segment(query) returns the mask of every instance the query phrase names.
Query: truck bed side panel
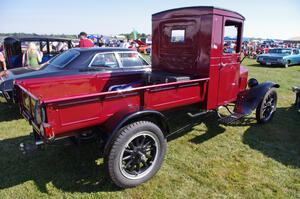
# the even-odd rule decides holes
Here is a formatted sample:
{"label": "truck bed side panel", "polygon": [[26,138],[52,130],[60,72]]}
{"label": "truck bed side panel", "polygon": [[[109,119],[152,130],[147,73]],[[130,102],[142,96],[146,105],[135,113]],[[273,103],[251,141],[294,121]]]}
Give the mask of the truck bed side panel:
{"label": "truck bed side panel", "polygon": [[[135,93],[129,96],[108,96],[103,99],[98,97],[84,100],[77,100],[73,102],[60,103],[56,105],[54,103],[51,108],[49,107],[47,111],[48,117],[52,119],[49,121],[56,135],[63,133],[85,128],[93,126],[102,124],[109,118],[117,112],[126,110],[133,111],[129,109],[133,109],[137,110],[140,106],[140,96]],[[51,118],[59,118],[56,121]]]}
{"label": "truck bed side panel", "polygon": [[177,87],[172,86],[164,88],[158,88],[146,91],[145,94],[145,107],[148,109],[157,110],[159,111],[168,109],[185,105],[196,103],[201,101],[203,97],[202,94],[204,90],[202,84],[196,83],[191,84],[179,86]]}

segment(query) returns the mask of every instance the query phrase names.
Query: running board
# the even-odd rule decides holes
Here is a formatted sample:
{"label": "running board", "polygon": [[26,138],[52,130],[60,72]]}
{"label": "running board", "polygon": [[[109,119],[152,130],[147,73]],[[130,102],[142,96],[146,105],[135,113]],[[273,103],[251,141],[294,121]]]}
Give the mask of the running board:
{"label": "running board", "polygon": [[245,116],[244,114],[232,113],[234,114],[228,115],[230,116],[223,117],[218,120],[219,122],[226,125],[231,124],[239,120]]}
{"label": "running board", "polygon": [[204,111],[193,114],[194,113],[187,113],[187,115],[193,118],[201,116],[214,111],[210,110],[208,111]]}

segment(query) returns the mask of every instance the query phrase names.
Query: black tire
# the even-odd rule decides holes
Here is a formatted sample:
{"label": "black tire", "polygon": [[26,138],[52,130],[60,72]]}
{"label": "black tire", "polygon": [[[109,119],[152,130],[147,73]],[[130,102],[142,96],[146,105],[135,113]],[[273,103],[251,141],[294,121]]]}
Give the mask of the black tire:
{"label": "black tire", "polygon": [[276,111],[277,105],[277,93],[275,89],[276,88],[271,88],[265,95],[263,99],[261,101],[256,109],[256,118],[258,123],[266,123],[270,121],[273,117],[273,116]]}
{"label": "black tire", "polygon": [[166,139],[159,127],[153,123],[148,121],[139,121],[127,125],[120,130],[114,140],[112,140],[111,146],[105,159],[106,168],[110,178],[118,187],[125,188],[135,187],[151,179],[159,170],[162,164],[166,150]]}
{"label": "black tire", "polygon": [[285,62],[285,66],[284,64],[285,68],[287,68],[291,65],[291,61],[289,59],[286,64]]}

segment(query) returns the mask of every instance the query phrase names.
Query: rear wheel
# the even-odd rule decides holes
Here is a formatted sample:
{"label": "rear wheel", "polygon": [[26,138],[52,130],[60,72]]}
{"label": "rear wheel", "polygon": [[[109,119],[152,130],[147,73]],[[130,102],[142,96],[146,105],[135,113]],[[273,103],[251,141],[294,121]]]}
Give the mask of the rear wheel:
{"label": "rear wheel", "polygon": [[277,93],[275,89],[276,88],[271,88],[265,95],[261,102],[259,104],[256,110],[256,118],[259,123],[265,123],[269,122],[272,118],[276,110],[277,104]]}
{"label": "rear wheel", "polygon": [[141,184],[152,178],[160,168],[163,161],[166,149],[166,140],[160,128],[152,122],[146,121],[140,121],[132,123],[119,130],[117,137],[113,141],[110,149],[106,158],[106,166],[110,178],[116,185],[122,188],[127,188],[136,186]]}

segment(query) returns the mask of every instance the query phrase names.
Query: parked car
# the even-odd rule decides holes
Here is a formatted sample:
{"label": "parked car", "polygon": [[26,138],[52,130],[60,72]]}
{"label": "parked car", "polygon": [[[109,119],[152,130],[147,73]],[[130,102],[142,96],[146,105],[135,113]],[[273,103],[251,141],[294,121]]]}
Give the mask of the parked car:
{"label": "parked car", "polygon": [[[35,70],[28,67],[24,67],[8,70],[0,79],[0,94],[2,94],[8,102],[14,102],[13,87],[13,82],[16,80],[22,80],[30,78],[34,78],[38,79],[43,78],[50,78],[50,79],[71,77],[75,75],[83,75],[90,74],[95,75],[99,73],[108,73],[111,75],[119,74],[121,72],[130,72],[130,75],[139,74],[142,72],[149,71],[151,68],[150,64],[146,61],[135,51],[129,49],[117,48],[86,48],[88,49],[73,48],[59,55],[50,61],[51,62],[39,70]],[[124,75],[128,73],[123,73]]]}
{"label": "parked car", "polygon": [[53,37],[31,36],[25,36],[21,37],[6,37],[4,40],[4,45],[8,67],[10,69],[20,67],[22,67],[22,58],[23,54],[27,49],[28,45],[30,42],[34,42],[38,46],[40,51],[43,52],[43,56],[41,64],[45,63],[58,54],[64,51],[73,47],[70,39]]}
{"label": "parked car", "polygon": [[268,54],[262,54],[257,56],[257,62],[263,65],[268,65],[266,66],[275,65],[285,66],[286,68],[292,65],[300,64],[300,51],[299,49],[283,48],[275,48],[269,50]]}
{"label": "parked car", "polygon": [[[104,165],[109,177],[117,186],[125,188],[137,186],[153,177],[161,167],[166,151],[166,143],[167,137],[181,131],[175,131],[169,121],[177,115],[176,109],[181,108],[191,120],[211,112],[218,112],[219,107],[226,107],[235,104],[233,112],[229,111],[229,116],[220,116],[219,123],[230,124],[256,111],[256,118],[259,123],[270,122],[276,110],[278,84],[270,82],[259,83],[254,79],[249,79],[247,88],[248,69],[240,65],[240,59],[244,17],[238,13],[213,7],[192,7],[170,10],[152,15],[153,38],[152,43],[152,71],[139,76],[135,75],[129,77],[124,70],[114,74],[112,71],[120,65],[134,66],[128,61],[132,58],[132,54],[110,54],[104,63],[102,57],[106,55],[102,53],[100,57],[96,56],[88,64],[94,68],[103,70],[110,69],[109,73],[95,73],[91,71],[68,76],[20,80],[16,80],[16,88],[21,114],[32,124],[37,144],[44,143],[51,143],[58,139],[85,134],[87,129],[99,135],[105,144],[104,151]],[[224,53],[222,36],[226,28],[236,31],[236,51]],[[188,107],[192,107],[194,111],[190,112]]]}
{"label": "parked car", "polygon": [[147,54],[147,51],[148,53],[151,48],[151,45],[149,45],[140,40],[135,40],[134,43],[136,43],[138,47],[137,46],[137,51],[141,53]]}

